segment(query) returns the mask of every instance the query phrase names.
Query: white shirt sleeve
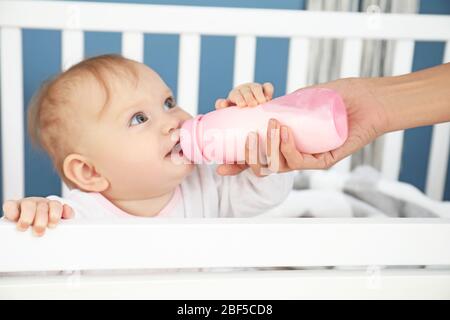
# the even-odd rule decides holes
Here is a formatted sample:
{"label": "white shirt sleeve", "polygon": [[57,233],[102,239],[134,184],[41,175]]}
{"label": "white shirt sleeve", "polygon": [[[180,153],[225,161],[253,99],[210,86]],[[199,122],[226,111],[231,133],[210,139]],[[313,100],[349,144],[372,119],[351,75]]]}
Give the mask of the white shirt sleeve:
{"label": "white shirt sleeve", "polygon": [[283,202],[287,197],[293,187],[294,177],[297,172],[293,171],[284,173],[276,173],[262,177],[258,177],[254,175],[250,168],[237,175],[233,176],[222,176],[215,174],[219,195],[219,217],[249,217],[261,214]]}

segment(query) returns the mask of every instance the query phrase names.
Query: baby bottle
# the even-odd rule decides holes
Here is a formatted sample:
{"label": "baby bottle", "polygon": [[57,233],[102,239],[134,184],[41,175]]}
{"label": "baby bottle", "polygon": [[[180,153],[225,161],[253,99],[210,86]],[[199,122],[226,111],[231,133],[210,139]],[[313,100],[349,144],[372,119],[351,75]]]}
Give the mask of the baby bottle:
{"label": "baby bottle", "polygon": [[346,108],[340,95],[334,90],[323,88],[309,88],[298,90],[290,94],[275,99],[255,107],[228,107],[197,116],[183,123],[180,134],[180,145],[185,157],[195,163],[213,162],[218,163],[232,163],[244,161],[245,157],[245,144],[248,134],[253,131],[258,133],[261,151],[265,154],[268,121],[273,118],[292,129],[297,150],[306,153],[314,154],[332,150],[342,145],[346,139],[348,133]]}

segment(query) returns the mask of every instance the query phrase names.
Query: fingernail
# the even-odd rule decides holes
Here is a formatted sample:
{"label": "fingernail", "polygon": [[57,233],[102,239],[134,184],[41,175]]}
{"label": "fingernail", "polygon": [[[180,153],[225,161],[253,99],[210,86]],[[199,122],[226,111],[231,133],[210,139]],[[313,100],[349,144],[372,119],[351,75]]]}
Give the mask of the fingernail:
{"label": "fingernail", "polygon": [[288,142],[288,137],[289,137],[287,128],[284,126],[283,125],[281,129],[281,133],[282,141],[284,142]]}
{"label": "fingernail", "polygon": [[16,226],[19,231],[24,231],[28,229],[28,225],[27,224],[22,222],[18,222]]}
{"label": "fingernail", "polygon": [[39,231],[33,230],[33,235],[37,237],[42,237],[44,235],[44,231]]}
{"label": "fingernail", "polygon": [[47,227],[53,229],[51,228],[56,228],[56,224],[52,223],[49,223],[47,226]]}
{"label": "fingernail", "polygon": [[276,125],[276,120],[275,119],[271,119],[270,122],[270,124],[268,124],[272,127],[275,127]]}

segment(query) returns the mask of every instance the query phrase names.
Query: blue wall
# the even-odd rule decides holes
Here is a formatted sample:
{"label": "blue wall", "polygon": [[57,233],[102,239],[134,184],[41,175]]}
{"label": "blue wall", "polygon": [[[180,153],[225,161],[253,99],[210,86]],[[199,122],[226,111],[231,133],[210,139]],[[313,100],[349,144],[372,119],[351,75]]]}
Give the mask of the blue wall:
{"label": "blue wall", "polygon": [[[232,87],[233,69],[234,37],[202,36],[202,57],[201,58],[199,109],[201,113],[212,110],[216,98],[225,96]],[[57,31],[37,30],[23,30],[24,62],[24,98],[27,105],[32,94],[43,80],[60,71],[61,59],[60,45],[61,41],[61,33]],[[276,86],[275,96],[280,95],[285,91],[286,65],[289,42],[285,39],[259,38],[257,42],[255,77],[258,82],[270,81]],[[176,95],[177,91],[178,45],[179,39],[177,35],[145,35],[144,52],[144,62],[159,72]],[[412,183],[423,190],[424,186],[431,132],[430,127],[407,130],[405,137],[405,146],[403,154],[400,179]],[[26,134],[25,165],[26,195],[45,196],[49,194],[60,194],[60,182],[47,156],[31,147]],[[226,7],[270,8],[281,9],[304,9],[305,0],[218,0],[214,1],[208,0],[138,0],[128,1],[112,0],[106,1],[102,0],[98,2],[120,2],[166,4],[175,4]],[[85,38],[85,57],[106,53],[121,53],[121,35],[116,33],[87,32]],[[416,43],[414,62],[414,71],[442,63],[443,43],[420,43]],[[420,13],[429,13],[450,14],[450,0],[422,0]],[[450,200],[450,167],[448,171],[445,199]]]}

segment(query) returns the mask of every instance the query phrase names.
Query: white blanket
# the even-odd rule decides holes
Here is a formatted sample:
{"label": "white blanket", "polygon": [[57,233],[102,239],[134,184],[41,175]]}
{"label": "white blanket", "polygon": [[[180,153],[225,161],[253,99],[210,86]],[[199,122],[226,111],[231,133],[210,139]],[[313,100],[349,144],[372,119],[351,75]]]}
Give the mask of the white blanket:
{"label": "white blanket", "polygon": [[380,173],[370,166],[361,166],[349,173],[343,173],[331,170],[325,171],[300,171],[295,179],[294,188],[284,203],[259,216],[262,217],[320,217],[324,218],[339,217],[371,217],[375,218],[400,217],[435,217],[450,218],[450,201],[444,202],[432,200],[415,187],[409,184],[397,181],[392,181],[382,178]]}

